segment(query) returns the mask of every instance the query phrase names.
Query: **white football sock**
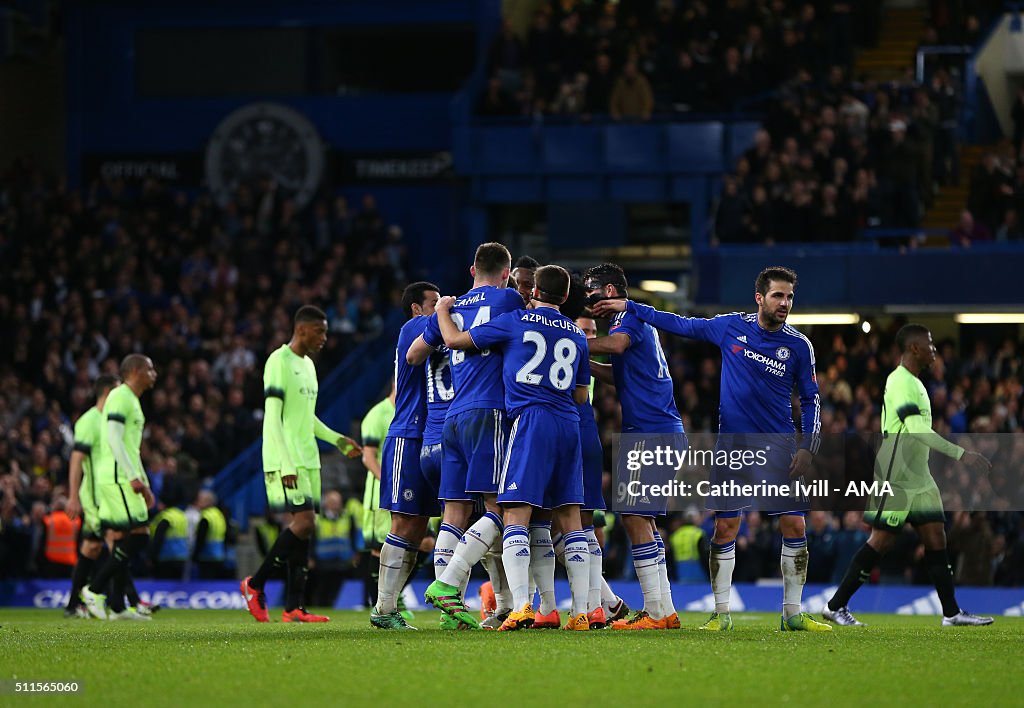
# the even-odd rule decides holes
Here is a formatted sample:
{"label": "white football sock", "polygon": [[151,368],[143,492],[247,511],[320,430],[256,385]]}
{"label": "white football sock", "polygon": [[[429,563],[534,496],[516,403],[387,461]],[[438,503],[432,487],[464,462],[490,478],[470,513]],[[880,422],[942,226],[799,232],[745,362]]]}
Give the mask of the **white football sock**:
{"label": "white football sock", "polygon": [[618,596],[616,595],[602,575],[601,582],[601,603],[606,606],[606,610],[617,604],[619,600]]}
{"label": "white football sock", "polygon": [[729,613],[732,579],[736,561],[735,546],[735,539],[725,544],[719,544],[711,543],[709,562],[710,577],[716,605],[715,611],[721,613]]}
{"label": "white football sock", "polygon": [[809,556],[806,537],[802,536],[798,538],[783,538],[783,544],[780,564],[784,583],[783,616],[787,619],[801,612],[802,592],[806,581]]}
{"label": "white football sock", "polygon": [[540,605],[539,612],[545,616],[556,610],[554,584],[555,559],[550,530],[550,522],[540,522],[529,526],[529,536],[531,549],[530,564],[531,575],[540,592]]}
{"label": "white football sock", "polygon": [[497,539],[483,559],[483,563],[490,579],[495,597],[496,610],[499,611],[512,609],[512,601],[511,592],[507,582],[503,566],[501,543],[501,539]]}
{"label": "white football sock", "polygon": [[582,530],[565,533],[563,537],[565,549],[565,561],[572,599],[571,613],[573,617],[582,614],[586,614],[590,580],[589,564],[590,560],[589,546],[586,535]]}
{"label": "white football sock", "polygon": [[465,534],[464,530],[447,523],[441,523],[435,544],[434,553],[434,561],[435,579],[439,579],[442,574],[449,564],[460,539]]}
{"label": "white football sock", "polygon": [[603,558],[603,553],[595,533],[593,525],[583,528],[587,538],[590,557],[588,601],[588,613],[592,612],[602,606]]}
{"label": "white football sock", "polygon": [[671,587],[668,575],[667,566],[667,557],[664,542],[659,532],[655,531],[654,537],[659,549],[659,570],[661,594],[661,617],[668,617],[676,612],[673,601]]}
{"label": "white football sock", "polygon": [[410,547],[406,552],[403,560],[403,564],[401,572],[400,580],[395,597],[397,605],[408,582],[411,575],[415,569],[418,555],[417,549]]}
{"label": "white football sock", "polygon": [[644,608],[653,619],[660,619],[661,605],[661,587],[659,567],[659,555],[657,545],[654,541],[632,547],[632,553],[634,568],[640,584],[644,599]]}
{"label": "white football sock", "polygon": [[511,592],[514,609],[518,611],[531,600],[528,595],[530,563],[530,547],[528,531],[526,527],[521,525],[510,525],[504,528],[502,559]]}
{"label": "white football sock", "polygon": [[556,561],[564,567],[565,565],[564,557],[565,553],[564,538],[563,533],[557,533],[552,535],[552,546],[556,556]]}
{"label": "white football sock", "polygon": [[457,587],[462,587],[470,575],[473,566],[482,560],[488,549],[501,534],[503,526],[500,518],[494,512],[488,512],[466,531],[454,553],[448,566],[439,579],[444,583]]}
{"label": "white football sock", "polygon": [[376,611],[381,614],[389,614],[395,612],[397,608],[397,594],[400,590],[404,579],[403,574],[405,567],[405,557],[410,545],[405,539],[392,534],[388,534],[381,550],[380,559],[380,567],[378,579],[378,595]]}

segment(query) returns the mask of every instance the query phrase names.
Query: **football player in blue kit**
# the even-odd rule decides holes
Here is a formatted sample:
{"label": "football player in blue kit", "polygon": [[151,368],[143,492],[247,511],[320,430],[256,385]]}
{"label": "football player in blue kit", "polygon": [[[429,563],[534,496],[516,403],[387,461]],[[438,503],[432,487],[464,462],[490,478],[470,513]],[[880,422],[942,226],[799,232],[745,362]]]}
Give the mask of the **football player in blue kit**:
{"label": "football player in blue kit", "polygon": [[391,529],[382,545],[378,583],[378,599],[370,618],[371,625],[384,629],[415,629],[407,624],[397,608],[398,595],[415,566],[417,550],[425,534],[429,517],[441,514],[438,499],[439,476],[426,476],[419,462],[427,417],[428,386],[425,367],[408,365],[405,354],[412,342],[422,334],[440,296],[438,286],[421,280],[406,287],[402,297],[403,310],[409,319],[400,330],[396,349],[394,375],[395,401],[395,414],[383,444],[381,462],[380,509],[391,511]]}
{"label": "football player in blue kit", "polygon": [[[595,377],[615,385],[622,411],[622,433],[630,437],[620,447],[620,455],[633,446],[666,446],[683,451],[687,445],[682,421],[674,401],[674,389],[667,362],[655,329],[629,312],[597,307],[602,303],[625,303],[628,285],[624,271],[617,264],[605,263],[588,270],[584,277],[588,301],[595,314],[613,313],[608,335],[590,341],[590,354],[610,354],[611,365],[591,362]],[[674,606],[668,575],[665,546],[653,518],[665,513],[667,502],[662,498],[656,502],[630,497],[623,502],[630,508],[620,515],[632,547],[632,559],[644,598],[644,607],[628,618],[611,623],[614,630],[645,630],[680,629],[680,621]],[[673,469],[648,467],[644,473],[652,483],[667,482],[675,474]]]}
{"label": "football player in blue kit", "polygon": [[[755,481],[782,485],[810,473],[812,456],[818,450],[820,426],[820,400],[816,381],[814,349],[807,337],[785,322],[793,306],[797,276],[791,269],[770,266],[760,273],[755,282],[756,313],[731,313],[708,319],[683,317],[627,300],[605,300],[595,305],[596,314],[628,314],[663,331],[715,344],[722,350],[719,437],[728,444],[740,440],[772,440],[772,448]],[[786,499],[761,499],[771,506],[763,511],[778,516],[783,539],[781,566],[784,585],[781,630],[831,632],[831,626],[817,621],[801,610],[802,591],[806,580],[808,556],[804,517],[810,505],[806,497],[796,496]],[[744,508],[751,506],[750,498],[708,497],[707,506],[716,516],[709,563],[716,610],[700,629],[719,631],[733,628],[729,605],[735,557],[735,541]],[[791,401],[794,386],[800,397],[802,440],[797,444]]]}
{"label": "football player in blue kit", "polygon": [[535,308],[504,314],[463,333],[447,313],[455,299],[444,298],[437,306],[437,318],[446,343],[452,350],[500,348],[503,355],[502,377],[505,389],[505,406],[512,423],[498,490],[498,502],[504,510],[503,563],[516,608],[500,627],[507,632],[532,625],[535,615],[529,594],[531,548],[527,529],[534,509],[551,508],[563,532],[567,570],[572,598],[571,616],[564,629],[576,631],[588,631],[587,605],[589,586],[589,545],[580,521],[583,488],[578,405],[589,397],[590,372],[586,336],[572,320],[557,311],[568,295],[570,274],[559,266],[544,266],[536,271],[532,300]]}
{"label": "football player in blue kit", "polygon": [[[484,349],[467,351],[452,350],[449,358],[455,394],[448,407],[443,432],[440,497],[444,502],[443,525],[435,547],[435,560],[447,560],[447,565],[425,594],[425,601],[475,629],[480,623],[464,606],[463,593],[472,568],[501,536],[503,529],[500,509],[495,501],[509,428],[506,418],[501,353]],[[498,243],[485,243],[478,247],[470,271],[474,279],[474,288],[455,300],[451,316],[459,330],[471,330],[499,316],[523,308],[523,300],[516,290],[506,288],[511,266],[511,257],[506,247]],[[407,362],[416,365],[424,363],[432,351],[444,344],[436,314],[428,319],[423,334],[414,340],[407,353]],[[475,499],[482,496],[487,512],[467,530]]]}

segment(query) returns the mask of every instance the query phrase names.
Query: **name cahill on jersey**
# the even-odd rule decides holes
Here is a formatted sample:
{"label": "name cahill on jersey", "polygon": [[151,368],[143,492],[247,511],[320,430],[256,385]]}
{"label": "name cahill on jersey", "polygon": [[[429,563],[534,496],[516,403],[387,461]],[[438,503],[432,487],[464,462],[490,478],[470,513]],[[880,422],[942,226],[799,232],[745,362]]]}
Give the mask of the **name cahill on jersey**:
{"label": "name cahill on jersey", "polygon": [[484,300],[486,295],[483,293],[477,293],[470,296],[458,299],[455,304],[458,307],[463,307],[475,304]]}

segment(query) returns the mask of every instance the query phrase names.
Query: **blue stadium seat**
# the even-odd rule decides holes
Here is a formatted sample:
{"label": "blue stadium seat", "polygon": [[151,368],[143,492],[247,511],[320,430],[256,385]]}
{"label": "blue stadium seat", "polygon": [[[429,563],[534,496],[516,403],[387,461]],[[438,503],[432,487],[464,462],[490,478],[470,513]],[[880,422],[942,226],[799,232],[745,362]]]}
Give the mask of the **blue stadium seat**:
{"label": "blue stadium seat", "polygon": [[526,126],[495,126],[478,131],[480,142],[478,146],[479,166],[484,173],[525,173],[534,172],[538,166],[538,152],[533,128]]}
{"label": "blue stadium seat", "polygon": [[605,127],[605,162],[612,171],[641,172],[653,173],[662,171],[665,163],[664,131],[659,126],[617,125]]}
{"label": "blue stadium seat", "polygon": [[724,126],[719,122],[710,122],[706,123],[688,123],[671,125],[667,127],[668,136],[670,168],[672,172],[716,172],[724,169],[723,152]]}
{"label": "blue stadium seat", "polygon": [[542,137],[542,157],[545,171],[549,173],[588,173],[600,166],[600,130],[593,126],[549,126],[544,129]]}

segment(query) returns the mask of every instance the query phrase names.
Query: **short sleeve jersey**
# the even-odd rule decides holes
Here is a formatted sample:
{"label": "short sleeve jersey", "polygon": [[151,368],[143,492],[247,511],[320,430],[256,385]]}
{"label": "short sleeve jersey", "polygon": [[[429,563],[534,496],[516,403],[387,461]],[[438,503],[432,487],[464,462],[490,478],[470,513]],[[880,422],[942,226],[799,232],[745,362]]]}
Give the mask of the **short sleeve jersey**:
{"label": "short sleeve jersey", "polygon": [[405,355],[411,344],[422,334],[428,318],[420,316],[411,319],[403,325],[400,331],[396,348],[394,379],[396,395],[395,413],[388,434],[396,437],[411,438],[422,438],[427,415],[427,397],[426,368],[421,365],[414,366],[407,363]]}
{"label": "short sleeve jersey", "polygon": [[[388,433],[389,428],[395,415],[395,407],[389,398],[385,398],[370,409],[364,418],[361,427],[362,445],[376,447],[376,459],[379,465],[382,459],[383,451],[383,442]],[[374,520],[373,512],[379,510],[380,488],[380,482],[371,472],[367,471],[364,492],[364,507],[363,526],[365,535],[373,536]]]}
{"label": "short sleeve jersey", "polygon": [[[448,411],[449,417],[468,410],[483,409],[502,409],[504,405],[504,393],[502,385],[502,363],[500,354],[485,348],[477,350],[452,351],[450,357],[455,394]],[[451,311],[451,317],[460,331],[469,331],[506,313],[523,308],[523,300],[515,289],[482,286],[473,289],[457,299]],[[444,343],[435,313],[429,319],[423,335],[425,343],[435,347]]]}
{"label": "short sleeve jersey", "polygon": [[572,397],[576,385],[590,386],[590,372],[587,341],[584,333],[573,321],[552,308],[543,307],[532,310],[520,310],[502,315],[469,331],[477,348],[492,347],[501,348],[503,355],[503,376],[505,392],[505,407],[510,417],[517,417],[525,406],[541,404],[557,415],[575,422],[579,420],[578,408]]}
{"label": "short sleeve jersey", "polygon": [[93,457],[100,443],[100,427],[102,420],[102,413],[94,406],[80,416],[74,427],[74,440],[73,449],[85,455],[82,465],[83,473],[83,482],[93,477]]}
{"label": "short sleeve jersey", "polygon": [[383,441],[387,437],[389,429],[395,415],[395,406],[389,398],[385,398],[372,407],[367,413],[362,422],[361,428],[362,444],[366,446],[377,447],[377,462],[381,462],[382,456]]}
{"label": "short sleeve jersey", "polygon": [[[277,397],[283,401],[282,424],[288,457],[296,468],[319,469],[321,465],[319,450],[314,433],[314,423],[318,384],[315,366],[309,357],[300,357],[285,343],[268,357],[264,371],[264,398]],[[262,448],[264,471],[277,471],[282,469],[282,452],[274,441],[264,434]]]}
{"label": "short sleeve jersey", "polygon": [[99,426],[99,444],[93,449],[93,467],[97,483],[127,483],[131,481],[128,471],[120,468],[114,457],[110,444],[108,422],[113,421],[122,423],[124,427],[123,443],[132,462],[139,473],[144,473],[140,452],[145,419],[139,399],[127,384],[121,384],[112,390],[108,396],[101,415],[102,419]]}
{"label": "short sleeve jersey", "polygon": [[427,419],[423,435],[423,445],[440,445],[443,435],[444,422],[449,407],[455,396],[455,392],[450,361],[450,353],[447,347],[442,345],[439,349],[432,353],[424,364],[426,380],[427,404]]}

